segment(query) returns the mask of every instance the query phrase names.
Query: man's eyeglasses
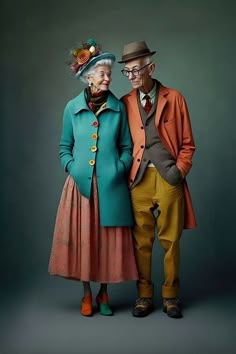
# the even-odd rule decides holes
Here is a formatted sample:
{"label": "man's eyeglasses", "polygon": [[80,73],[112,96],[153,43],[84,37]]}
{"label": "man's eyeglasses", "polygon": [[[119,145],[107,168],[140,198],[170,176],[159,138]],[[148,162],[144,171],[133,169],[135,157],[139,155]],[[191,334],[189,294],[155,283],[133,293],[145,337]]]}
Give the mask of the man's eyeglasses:
{"label": "man's eyeglasses", "polygon": [[129,70],[125,69],[121,70],[122,74],[127,77],[129,77],[129,76],[131,72],[132,76],[136,76],[135,77],[139,75],[142,70],[147,66],[151,64],[152,63],[149,63],[145,65],[139,69],[133,68],[135,69]]}

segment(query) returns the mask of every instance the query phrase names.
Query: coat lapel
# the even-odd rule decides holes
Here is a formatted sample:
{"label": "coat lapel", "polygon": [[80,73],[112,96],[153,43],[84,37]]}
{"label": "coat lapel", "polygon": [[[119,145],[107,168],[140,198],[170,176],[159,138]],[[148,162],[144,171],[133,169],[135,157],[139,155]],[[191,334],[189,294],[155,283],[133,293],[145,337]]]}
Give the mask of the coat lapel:
{"label": "coat lapel", "polygon": [[[157,108],[155,116],[155,123],[156,127],[158,127],[163,110],[167,102],[167,100],[165,96],[168,94],[168,89],[160,84],[159,90],[159,94]],[[130,103],[129,107],[130,106],[133,112],[133,114],[132,116],[136,117],[140,117],[140,114],[137,99],[137,89],[136,91],[135,89],[130,92],[128,99]]]}
{"label": "coat lapel", "polygon": [[165,96],[168,94],[168,90],[163,86],[160,84],[159,90],[159,94],[157,108],[155,118],[155,124],[157,128],[158,126],[160,121],[161,115],[165,106],[167,102],[167,100]]}
{"label": "coat lapel", "polygon": [[90,110],[85,99],[85,94],[83,90],[78,96],[74,98],[73,105],[73,113],[76,114],[80,112],[80,111],[85,109],[86,110]]}
{"label": "coat lapel", "polygon": [[128,99],[130,104],[129,105],[129,106],[133,112],[133,114],[128,116],[137,117],[136,119],[139,119],[142,123],[141,118],[138,105],[137,96],[137,89],[136,91],[135,89],[131,91],[129,96]]}

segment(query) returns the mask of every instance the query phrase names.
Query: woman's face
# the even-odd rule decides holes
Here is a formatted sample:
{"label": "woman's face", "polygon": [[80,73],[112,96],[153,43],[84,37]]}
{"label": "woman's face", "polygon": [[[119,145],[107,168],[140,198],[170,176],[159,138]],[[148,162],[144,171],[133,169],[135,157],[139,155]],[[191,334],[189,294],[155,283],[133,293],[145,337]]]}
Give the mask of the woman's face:
{"label": "woman's face", "polygon": [[108,90],[112,79],[111,78],[111,70],[110,66],[104,65],[99,65],[95,68],[95,72],[88,77],[88,81],[90,84],[91,91],[94,92],[104,91]]}

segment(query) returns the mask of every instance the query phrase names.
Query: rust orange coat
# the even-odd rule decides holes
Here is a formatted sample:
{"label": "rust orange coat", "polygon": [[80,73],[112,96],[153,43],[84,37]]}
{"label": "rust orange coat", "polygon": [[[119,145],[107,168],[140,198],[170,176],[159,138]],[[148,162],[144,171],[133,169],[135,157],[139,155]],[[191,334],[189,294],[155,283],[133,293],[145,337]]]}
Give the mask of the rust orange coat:
{"label": "rust orange coat", "polygon": [[[165,147],[174,158],[176,161],[176,166],[181,172],[183,176],[187,175],[192,165],[191,161],[195,148],[189,116],[187,106],[184,97],[177,91],[173,89],[165,87],[160,84],[158,102],[155,118],[155,124],[157,131],[157,133]],[[137,91],[135,89],[121,98],[126,107],[128,121],[134,146],[133,149],[133,162],[130,173],[130,186],[135,179],[144,150],[141,146],[145,146],[145,132],[139,111],[137,97]],[[194,228],[196,224],[195,218],[188,186],[185,177],[183,183],[185,203],[185,217],[184,228]]]}

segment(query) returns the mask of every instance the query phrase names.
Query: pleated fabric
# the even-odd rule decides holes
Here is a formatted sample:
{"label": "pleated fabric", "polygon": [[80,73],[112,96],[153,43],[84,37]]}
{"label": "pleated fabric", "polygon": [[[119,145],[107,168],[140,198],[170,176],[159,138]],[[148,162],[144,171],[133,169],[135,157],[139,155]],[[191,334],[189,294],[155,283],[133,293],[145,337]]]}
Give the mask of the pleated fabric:
{"label": "pleated fabric", "polygon": [[136,280],[138,277],[134,254],[132,235],[130,227],[101,227],[99,224],[98,199],[96,183],[96,176],[93,177],[92,191],[90,199],[83,197],[79,192],[73,179],[69,175],[65,182],[58,208],[55,224],[51,251],[48,270],[51,275],[56,275],[71,279],[83,281],[93,281],[101,283],[114,283],[131,280]]}

